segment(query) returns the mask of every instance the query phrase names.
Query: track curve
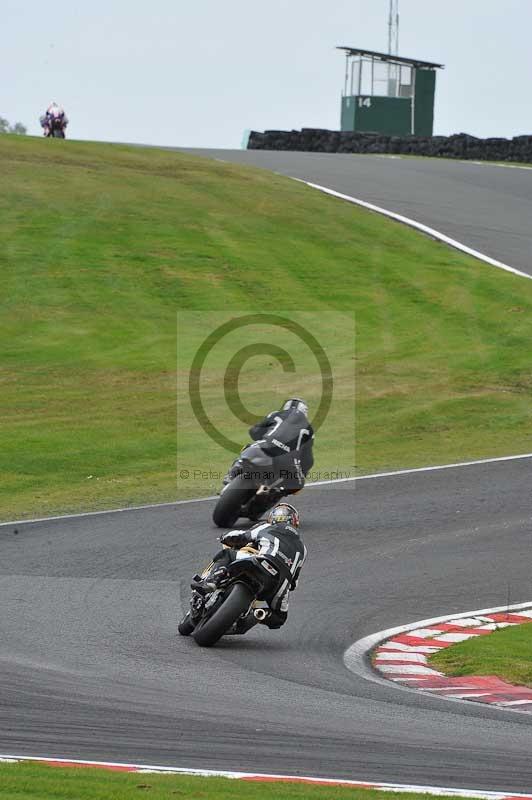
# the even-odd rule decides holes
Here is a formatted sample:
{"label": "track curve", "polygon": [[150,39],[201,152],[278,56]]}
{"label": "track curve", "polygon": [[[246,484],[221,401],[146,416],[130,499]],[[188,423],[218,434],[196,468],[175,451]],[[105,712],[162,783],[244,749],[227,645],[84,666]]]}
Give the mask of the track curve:
{"label": "track curve", "polygon": [[9,526],[0,529],[1,677],[0,748],[8,753],[138,761],[183,766],[283,772],[521,791],[532,787],[532,721],[502,710],[453,707],[438,698],[413,696],[357,678],[342,665],[343,650],[354,641],[376,630],[462,608],[505,603],[509,582],[514,603],[530,597],[530,488],[532,460],[503,462],[309,488],[300,498],[310,559],[302,587],[295,596],[288,626],[276,633],[255,630],[241,640],[232,639],[211,651],[201,651],[191,640],[175,637],[176,618],[187,595],[188,578],[215,545],[216,530],[207,522],[212,502],[22,525],[16,535]]}
{"label": "track curve", "polygon": [[[530,599],[530,544],[532,459],[400,475],[307,489],[299,500],[310,557],[302,587],[294,596],[289,623],[280,632],[254,631],[241,640],[232,639],[211,651],[201,651],[191,640],[175,637],[176,620],[187,597],[188,579],[214,548],[217,532],[210,523],[211,502],[25,524],[0,527],[0,749],[7,753],[155,763],[180,766],[325,775],[372,780],[522,791],[532,788],[532,720],[502,710],[463,707],[373,684],[350,673],[342,663],[343,652],[353,641],[381,629],[466,608],[501,605],[507,601],[518,602]],[[410,215],[524,271],[531,272],[532,181],[528,172],[442,162],[404,161],[365,157],[243,152],[233,158],[307,178]],[[229,159],[230,153],[209,151],[209,155]]]}
{"label": "track curve", "polygon": [[259,167],[322,185],[411,218],[532,276],[532,172],[530,168],[516,168],[447,160],[415,158],[394,158],[366,155],[263,151],[186,149],[193,154]]}

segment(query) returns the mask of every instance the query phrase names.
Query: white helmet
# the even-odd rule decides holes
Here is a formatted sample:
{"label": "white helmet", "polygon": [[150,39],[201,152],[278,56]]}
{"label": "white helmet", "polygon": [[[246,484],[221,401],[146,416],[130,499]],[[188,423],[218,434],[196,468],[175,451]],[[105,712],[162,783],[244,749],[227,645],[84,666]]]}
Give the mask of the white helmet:
{"label": "white helmet", "polygon": [[304,400],[300,398],[294,397],[287,400],[283,406],[283,410],[291,410],[298,411],[308,416],[308,405]]}
{"label": "white helmet", "polygon": [[47,109],[47,113],[54,116],[59,116],[63,114],[64,114],[64,109],[54,101],[52,102],[51,102]]}

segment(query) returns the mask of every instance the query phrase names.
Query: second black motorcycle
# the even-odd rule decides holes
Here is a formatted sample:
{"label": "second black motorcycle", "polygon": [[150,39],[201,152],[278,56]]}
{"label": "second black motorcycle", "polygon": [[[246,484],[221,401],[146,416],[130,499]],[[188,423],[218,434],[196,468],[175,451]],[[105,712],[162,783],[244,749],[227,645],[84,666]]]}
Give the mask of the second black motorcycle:
{"label": "second black motorcycle", "polygon": [[282,449],[283,443],[278,440],[264,440],[250,444],[246,447],[231,469],[229,481],[223,486],[213,513],[213,520],[218,527],[232,527],[239,517],[246,517],[252,520],[257,520],[283,497],[299,491],[304,487],[306,475],[313,465],[312,444],[309,440],[296,450]]}
{"label": "second black motorcycle", "polygon": [[189,609],[177,627],[182,636],[192,635],[198,645],[208,647],[216,644],[222,636],[233,633],[238,633],[238,624],[250,615],[254,618],[253,624],[264,621],[270,612],[257,604],[271,582],[279,577],[279,571],[273,562],[250,547],[245,547],[241,552],[245,557],[235,560],[227,567],[223,567],[224,572],[223,579],[212,583],[205,579],[213,565],[207,568],[202,576],[196,575],[192,582],[192,592]]}

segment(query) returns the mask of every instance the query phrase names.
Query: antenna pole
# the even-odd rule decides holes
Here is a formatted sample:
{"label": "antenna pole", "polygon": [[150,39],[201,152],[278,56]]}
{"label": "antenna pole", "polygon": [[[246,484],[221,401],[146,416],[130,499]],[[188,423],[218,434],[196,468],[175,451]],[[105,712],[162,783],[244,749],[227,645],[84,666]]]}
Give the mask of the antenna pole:
{"label": "antenna pole", "polygon": [[399,15],[399,0],[397,0],[396,5],[395,28],[395,55],[399,55],[399,24],[400,20]]}
{"label": "antenna pole", "polygon": [[392,50],[392,10],[393,0],[389,0],[389,4],[388,27],[388,54],[391,54]]}
{"label": "antenna pole", "polygon": [[388,28],[388,55],[398,55],[399,43],[399,0],[390,0],[389,5]]}
{"label": "antenna pole", "polygon": [[[398,55],[399,41],[399,0],[389,0],[388,30],[388,52],[389,56]],[[388,69],[388,96],[397,96],[398,86],[398,66],[389,64]]]}

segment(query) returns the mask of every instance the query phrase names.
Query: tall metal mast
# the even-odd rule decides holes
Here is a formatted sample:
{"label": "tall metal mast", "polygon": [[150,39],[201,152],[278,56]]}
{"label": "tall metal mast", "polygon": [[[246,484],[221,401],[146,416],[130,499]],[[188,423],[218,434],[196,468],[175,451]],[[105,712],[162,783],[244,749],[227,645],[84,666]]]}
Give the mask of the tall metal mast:
{"label": "tall metal mast", "polygon": [[388,53],[391,55],[398,55],[399,49],[399,0],[390,0],[389,7],[388,30]]}
{"label": "tall metal mast", "polygon": [[[390,0],[389,5],[388,28],[388,51],[389,55],[398,55],[399,43],[399,0]],[[396,65],[388,64],[388,96],[397,96],[398,86],[399,69]]]}

